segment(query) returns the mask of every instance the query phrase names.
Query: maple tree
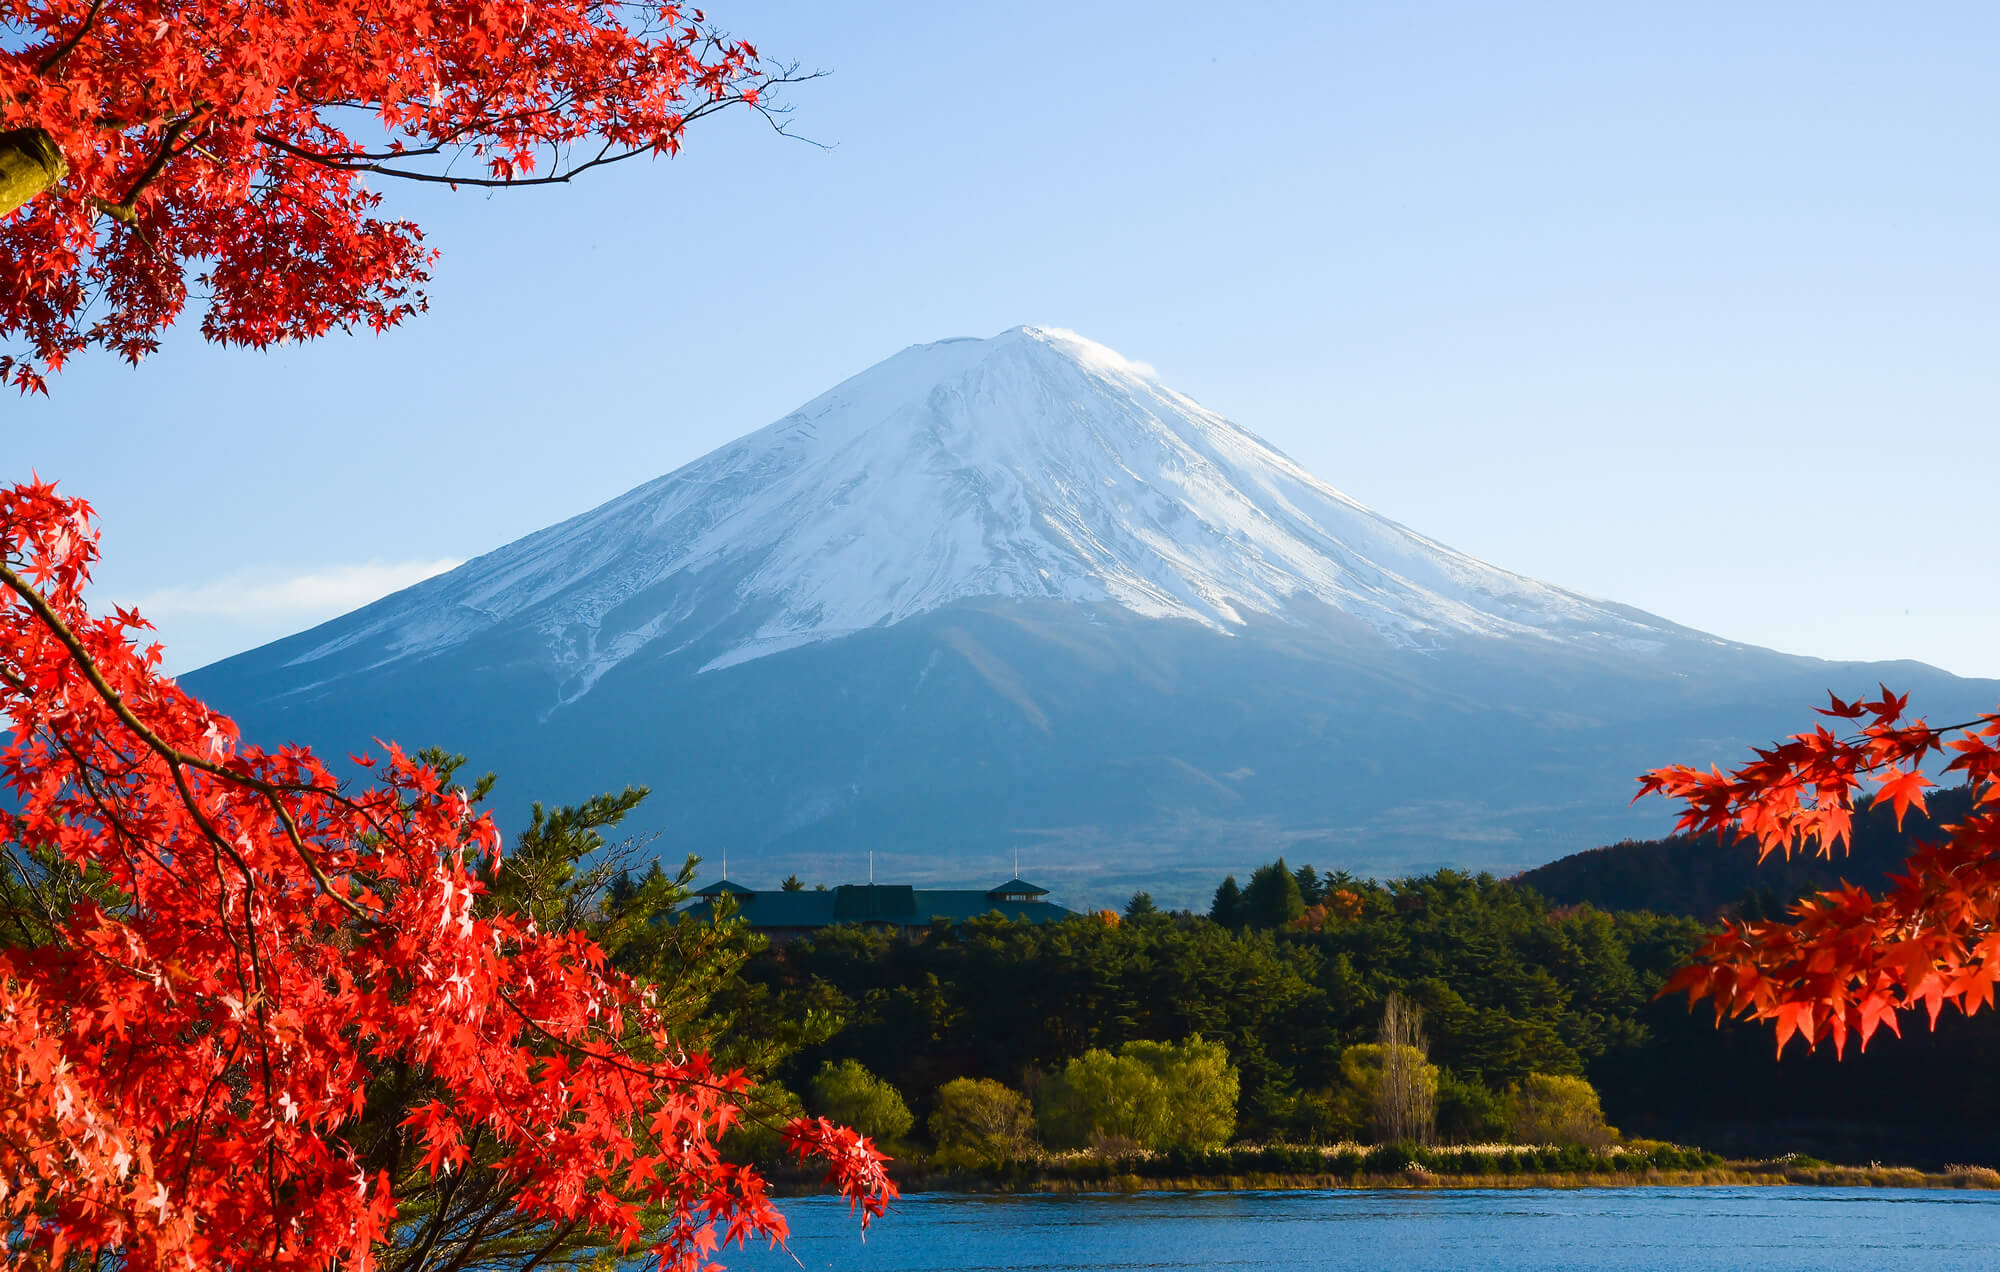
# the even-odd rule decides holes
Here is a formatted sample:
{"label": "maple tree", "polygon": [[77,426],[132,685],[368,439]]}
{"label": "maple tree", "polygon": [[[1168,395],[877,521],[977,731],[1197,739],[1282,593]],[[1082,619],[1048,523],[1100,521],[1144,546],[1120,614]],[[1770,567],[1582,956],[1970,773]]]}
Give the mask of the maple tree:
{"label": "maple tree", "polygon": [[[606,837],[646,796],[645,788],[631,788],[551,810],[536,804],[475,910],[480,913],[510,911],[546,929],[581,930],[602,950],[608,962],[656,988],[655,1008],[682,1047],[708,1052],[717,1064],[763,1075],[793,1051],[823,1039],[833,1026],[788,1000],[774,999],[740,978],[742,966],[766,943],[740,922],[673,922],[699,862],[690,855],[676,879],[655,862],[636,880],[626,867],[642,852],[642,841],[609,842]],[[484,1138],[470,1141],[470,1160],[447,1175],[433,1176],[424,1168],[403,1124],[412,1109],[433,1100],[438,1081],[426,1073],[396,1066],[373,1077],[361,1114],[343,1134],[364,1165],[388,1171],[398,1202],[399,1241],[377,1252],[380,1272],[515,1272],[533,1258],[541,1269],[602,1269],[612,1264],[617,1244],[608,1232],[583,1228],[553,1231],[515,1209],[506,1177],[490,1168],[505,1148]],[[783,1156],[782,1126],[803,1111],[761,1081],[746,1098],[746,1117],[721,1141],[725,1154],[742,1161],[746,1137],[765,1147],[765,1162]],[[465,760],[434,749],[418,756],[448,783]],[[649,1228],[670,1220],[660,1207],[646,1207],[640,1224]],[[467,788],[476,805],[495,780],[490,773]]]}
{"label": "maple tree", "polygon": [[1310,906],[1297,918],[1284,925],[1298,931],[1325,931],[1360,918],[1363,911],[1363,899],[1356,891],[1345,887],[1337,887],[1328,891],[1322,900]]}
{"label": "maple tree", "polygon": [[[552,1249],[584,1232],[619,1250],[644,1243],[661,1269],[702,1269],[722,1244],[786,1234],[758,1172],[723,1159],[716,1142],[740,1119],[749,1080],[676,1037],[664,988],[618,972],[586,930],[525,904],[504,870],[496,828],[440,764],[387,747],[368,787],[346,789],[304,748],[259,749],[160,672],[160,646],[137,647],[138,614],[91,615],[81,595],[98,548],[88,505],[33,482],[0,489],[0,718],[11,732],[0,761],[13,806],[0,809],[0,841],[17,852],[13,881],[40,908],[26,940],[0,947],[0,1201],[11,1258],[36,1267],[83,1259],[131,1269],[370,1268],[435,1228],[446,1190],[471,1176]],[[794,1117],[781,1132],[799,1158],[818,1158],[867,1223],[895,1196],[881,1155],[865,1137],[820,1118]],[[421,1093],[396,1124],[408,1159],[394,1172],[356,1142],[385,1081]],[[398,1257],[395,1267],[464,1266],[448,1248],[434,1265]]]}
{"label": "maple tree", "polygon": [[1963,820],[1943,827],[1944,842],[1921,845],[1881,895],[1851,884],[1803,898],[1787,921],[1728,922],[1661,991],[1711,999],[1719,1015],[1774,1021],[1778,1049],[1796,1035],[1812,1045],[1829,1040],[1839,1054],[1851,1036],[1863,1047],[1883,1025],[1900,1035],[1899,1012],[1922,1007],[1933,1025],[1947,1003],[1969,1013],[1993,1005],[2000,965],[2000,744],[2000,713],[1937,729],[1908,714],[1908,699],[1882,687],[1878,699],[1845,702],[1833,694],[1820,715],[1858,730],[1846,737],[1824,724],[1755,752],[1756,758],[1728,773],[1672,765],[1642,775],[1640,796],[1658,792],[1685,802],[1676,831],[1739,834],[1755,841],[1760,854],[1813,850],[1826,857],[1848,842],[1857,796],[1889,801],[1899,824],[1909,807],[1925,810],[1925,791],[1936,783],[1925,766],[1950,753],[1942,773],[1960,775],[1973,794]]}
{"label": "maple tree", "polygon": [[691,122],[737,104],[766,112],[772,87],[797,78],[680,5],[595,0],[0,0],[0,335],[25,349],[0,358],[0,378],[46,393],[45,374],[91,344],[138,361],[186,306],[190,266],[206,298],[201,331],[212,341],[257,347],[363,326],[382,331],[421,310],[433,254],[413,222],[379,216],[380,186],[397,180],[495,188],[553,183],[636,156],[676,154]]}

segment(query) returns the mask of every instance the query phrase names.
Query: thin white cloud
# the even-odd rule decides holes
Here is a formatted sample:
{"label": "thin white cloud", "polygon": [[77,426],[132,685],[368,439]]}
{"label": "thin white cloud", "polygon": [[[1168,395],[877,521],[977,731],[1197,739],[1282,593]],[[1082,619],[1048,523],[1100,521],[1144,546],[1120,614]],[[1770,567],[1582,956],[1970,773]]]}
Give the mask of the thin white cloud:
{"label": "thin white cloud", "polygon": [[149,619],[213,617],[247,620],[333,617],[462,564],[456,557],[427,560],[391,562],[377,561],[328,567],[299,574],[286,575],[265,571],[240,572],[212,582],[156,590],[137,599],[134,608]]}
{"label": "thin white cloud", "polygon": [[1154,380],[1159,379],[1157,370],[1152,364],[1127,357],[1115,350],[1068,328],[1041,326],[1038,330],[1076,345],[1089,361],[1093,361],[1110,368],[1124,370],[1145,379]]}

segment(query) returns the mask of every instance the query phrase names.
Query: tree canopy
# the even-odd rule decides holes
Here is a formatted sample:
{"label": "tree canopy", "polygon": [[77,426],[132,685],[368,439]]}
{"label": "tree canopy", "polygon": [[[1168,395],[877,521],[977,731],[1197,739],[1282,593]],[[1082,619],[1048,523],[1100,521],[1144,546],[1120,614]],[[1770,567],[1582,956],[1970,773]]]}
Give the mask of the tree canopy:
{"label": "tree canopy", "polygon": [[1158,1150],[1215,1148],[1227,1143],[1234,1131],[1239,1088],[1238,1071],[1230,1065],[1226,1048],[1196,1035],[1176,1043],[1133,1039],[1115,1053],[1095,1047],[1072,1060],[1042,1083],[1037,1111],[1046,1141],[1056,1147],[1105,1146]]}
{"label": "tree canopy", "polygon": [[852,1058],[837,1062],[827,1062],[813,1079],[810,1088],[811,1105],[817,1111],[842,1124],[852,1126],[879,1141],[898,1140],[910,1131],[915,1120],[900,1093]]}
{"label": "tree canopy", "polygon": [[957,1078],[938,1089],[928,1127],[938,1150],[936,1159],[945,1165],[992,1166],[1029,1155],[1036,1143],[1033,1106],[1025,1096],[992,1079]]}
{"label": "tree canopy", "polygon": [[0,357],[0,378],[46,393],[45,375],[91,344],[136,362],[189,302],[188,268],[198,267],[204,337],[254,348],[362,326],[382,331],[421,310],[434,255],[415,223],[382,214],[383,187],[401,182],[504,188],[566,181],[588,170],[639,156],[676,154],[693,122],[733,104],[768,110],[770,90],[789,76],[760,62],[757,50],[676,4],[565,0],[0,0],[0,336],[21,350]]}

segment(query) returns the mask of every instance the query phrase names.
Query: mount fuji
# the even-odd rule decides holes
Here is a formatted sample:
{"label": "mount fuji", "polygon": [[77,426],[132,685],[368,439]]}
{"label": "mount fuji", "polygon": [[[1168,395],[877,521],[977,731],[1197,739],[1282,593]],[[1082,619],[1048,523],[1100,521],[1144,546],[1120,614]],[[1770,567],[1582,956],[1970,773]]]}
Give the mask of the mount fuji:
{"label": "mount fuji", "polygon": [[1148,886],[1164,899],[1191,900],[1230,871],[1278,855],[1378,874],[1448,865],[1511,871],[1622,836],[1662,830],[1666,808],[1628,808],[1634,773],[1662,761],[1723,759],[1795,726],[1824,692],[1889,682],[1936,710],[1992,706],[2000,684],[1961,680],[1920,664],[1832,664],[1740,645],[1487,565],[1383,518],[1115,352],[1066,331],[1028,328],[908,348],[762,429],[605,504],[328,623],[189,674],[188,687],[237,717],[249,739],[307,741],[335,755],[384,737],[460,751],[497,773],[503,822],[532,800],[567,801],[632,782],[654,788],[639,817],[661,855],[732,853],[740,877],[845,882],[873,850],[886,874],[916,882],[1005,874],[1013,852],[1076,899]]}

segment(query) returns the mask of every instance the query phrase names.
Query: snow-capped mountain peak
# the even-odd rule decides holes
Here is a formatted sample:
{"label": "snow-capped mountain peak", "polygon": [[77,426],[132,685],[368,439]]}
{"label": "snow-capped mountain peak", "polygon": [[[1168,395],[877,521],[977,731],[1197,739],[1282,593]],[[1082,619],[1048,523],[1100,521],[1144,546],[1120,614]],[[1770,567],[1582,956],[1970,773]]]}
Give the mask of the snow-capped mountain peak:
{"label": "snow-capped mountain peak", "polygon": [[1481,563],[1390,522],[1313,476],[1256,437],[1161,383],[1151,368],[1067,330],[1021,326],[992,337],[915,346],[842,383],[777,422],[584,514],[515,542],[337,622],[288,665],[300,667],[360,645],[379,663],[423,656],[500,627],[530,630],[557,668],[561,702],[586,694],[608,670],[642,650],[695,657],[707,673],[979,598],[1041,599],[1104,607],[1231,632],[1258,617],[1303,624],[1323,605],[1367,622],[1390,644],[1423,650],[1456,637],[1520,637],[1651,648],[1670,630],[1636,615]]}

